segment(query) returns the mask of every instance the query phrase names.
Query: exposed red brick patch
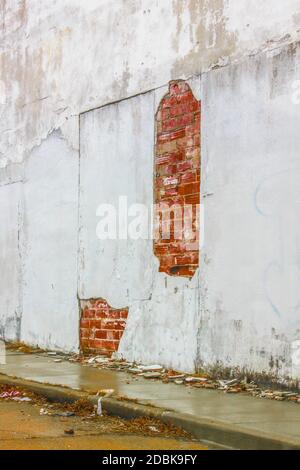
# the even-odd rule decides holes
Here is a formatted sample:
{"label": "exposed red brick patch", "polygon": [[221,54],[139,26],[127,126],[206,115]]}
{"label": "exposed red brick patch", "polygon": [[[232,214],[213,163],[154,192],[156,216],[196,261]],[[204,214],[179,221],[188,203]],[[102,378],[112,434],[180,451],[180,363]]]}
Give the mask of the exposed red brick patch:
{"label": "exposed red brick patch", "polygon": [[[179,212],[171,213],[171,221],[170,236],[167,240],[163,235],[164,223],[162,213],[156,222],[157,233],[154,243],[154,252],[160,262],[160,271],[175,276],[192,277],[199,265],[199,219],[197,215],[200,203],[200,170],[201,166],[200,149],[200,134],[201,102],[196,100],[188,84],[184,80],[170,82],[169,91],[160,102],[156,117],[155,177],[154,186],[154,199],[156,204],[166,204],[167,210],[175,204],[178,206]],[[187,210],[187,205],[192,205],[190,216],[190,222],[194,238],[190,240],[187,233],[177,239],[178,231],[174,231],[179,213]]]}
{"label": "exposed red brick patch", "polygon": [[82,302],[81,318],[80,323],[80,347],[82,352],[87,353],[105,354],[110,356],[113,352],[118,350],[119,344],[125,328],[128,315],[128,309],[114,309],[103,299],[93,299],[91,300]]}

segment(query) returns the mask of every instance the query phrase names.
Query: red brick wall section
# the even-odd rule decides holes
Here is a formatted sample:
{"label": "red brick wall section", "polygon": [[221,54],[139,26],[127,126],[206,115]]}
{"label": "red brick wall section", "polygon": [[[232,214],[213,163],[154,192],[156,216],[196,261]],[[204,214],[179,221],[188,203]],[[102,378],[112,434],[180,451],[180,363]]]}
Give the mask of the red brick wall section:
{"label": "red brick wall section", "polygon": [[192,221],[195,238],[193,243],[188,237],[176,238],[171,228],[171,236],[168,240],[162,237],[162,218],[157,223],[160,233],[154,242],[154,252],[160,262],[160,271],[175,276],[182,276],[191,278],[199,265],[199,228],[196,222],[196,211],[200,201],[200,124],[201,104],[194,96],[188,84],[182,80],[170,82],[169,93],[164,96],[160,103],[156,117],[155,177],[154,186],[154,197],[155,203],[165,203],[169,205],[177,204],[183,209],[188,204],[192,204]]}
{"label": "red brick wall section", "polygon": [[82,312],[80,323],[80,345],[82,353],[89,353],[104,354],[110,356],[113,352],[118,350],[119,343],[124,331],[128,314],[128,309],[114,309],[103,299],[98,299],[81,302]]}

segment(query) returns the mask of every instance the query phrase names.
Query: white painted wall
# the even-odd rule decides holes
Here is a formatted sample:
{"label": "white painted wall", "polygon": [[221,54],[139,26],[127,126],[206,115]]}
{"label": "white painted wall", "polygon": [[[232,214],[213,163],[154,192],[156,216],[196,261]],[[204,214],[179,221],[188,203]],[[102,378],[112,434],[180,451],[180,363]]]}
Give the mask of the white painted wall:
{"label": "white painted wall", "polygon": [[205,244],[202,256],[201,283],[201,321],[199,333],[199,358],[206,365],[213,365],[218,361],[227,366],[299,376],[299,365],[292,361],[293,347],[300,338],[300,273],[299,216],[300,190],[299,131],[300,105],[293,102],[293,82],[300,77],[299,47],[292,46],[288,48],[247,60],[242,64],[225,68],[206,75],[203,80],[203,114],[202,195],[211,194],[204,199],[205,211]]}
{"label": "white painted wall", "polygon": [[33,152],[25,164],[25,176],[23,188],[24,196],[22,261],[23,265],[23,293],[21,335],[21,340],[27,343],[50,349],[69,351],[76,351],[78,347],[78,337],[79,311],[77,297],[77,250],[78,228],[78,153],[70,148],[67,144],[61,133],[56,131]]}
{"label": "white painted wall", "polygon": [[134,203],[147,204],[152,202],[153,186],[152,180],[153,168],[154,112],[154,94],[150,93],[82,115],[80,122],[80,140],[81,144],[80,159],[80,271],[79,297],[83,299],[102,297],[111,301],[114,307],[125,307],[131,299],[148,298],[151,294],[154,268],[149,261],[152,255],[152,241],[111,240],[100,241],[96,235],[96,227],[101,218],[96,215],[99,204],[111,204],[117,210],[120,196],[127,196],[128,206]]}
{"label": "white painted wall", "polygon": [[22,189],[19,183],[9,185],[5,184],[0,187],[0,267],[1,271],[0,290],[0,337],[7,340],[19,340],[20,336],[21,320],[21,281],[20,276],[21,268],[19,242],[20,229],[21,193]]}

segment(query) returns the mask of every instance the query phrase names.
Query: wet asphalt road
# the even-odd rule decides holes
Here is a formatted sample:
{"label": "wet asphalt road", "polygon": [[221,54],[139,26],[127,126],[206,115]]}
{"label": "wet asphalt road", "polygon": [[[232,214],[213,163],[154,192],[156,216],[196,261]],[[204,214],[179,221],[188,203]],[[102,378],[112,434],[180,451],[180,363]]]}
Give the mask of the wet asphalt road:
{"label": "wet asphalt road", "polygon": [[[134,430],[129,428],[126,422],[114,419],[113,423],[110,417],[101,417],[92,419],[82,416],[62,417],[56,416],[40,415],[40,405],[0,400],[0,450],[206,450],[205,446],[198,442],[175,437],[168,437],[164,435],[150,436],[141,429]],[[73,434],[66,434],[66,432],[73,432]]]}

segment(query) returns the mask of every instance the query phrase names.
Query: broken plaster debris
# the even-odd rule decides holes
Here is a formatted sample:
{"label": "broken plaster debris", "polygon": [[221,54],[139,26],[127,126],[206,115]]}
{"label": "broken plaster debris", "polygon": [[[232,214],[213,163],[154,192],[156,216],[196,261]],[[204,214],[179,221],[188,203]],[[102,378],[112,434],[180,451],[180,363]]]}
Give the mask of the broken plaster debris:
{"label": "broken plaster debris", "polygon": [[126,372],[133,376],[133,380],[138,380],[138,378],[143,378],[149,380],[160,380],[164,383],[173,383],[177,385],[210,390],[214,390],[229,394],[237,394],[242,393],[259,398],[272,399],[278,401],[288,401],[296,403],[300,403],[300,393],[288,391],[264,390],[255,383],[235,378],[229,380],[221,379],[216,379],[205,374],[186,374],[172,370],[167,370],[162,366],[157,364],[153,365],[144,365],[133,363],[128,363],[124,360],[109,358],[105,356],[87,357],[80,355],[70,357],[69,362],[79,362],[84,365],[106,369]]}
{"label": "broken plaster debris", "polygon": [[25,396],[23,397],[13,397],[12,400],[22,402],[30,402],[32,401],[31,398]]}
{"label": "broken plaster debris", "polygon": [[147,366],[140,366],[140,369],[144,372],[161,372],[163,369],[164,368],[160,365],[151,365]]}
{"label": "broken plaster debris", "polygon": [[146,373],[137,374],[140,376],[144,377],[146,379],[157,379],[161,378],[161,374],[156,372],[144,372]]}
{"label": "broken plaster debris", "polygon": [[148,426],[151,431],[154,432],[159,433],[160,431],[160,430],[156,428],[158,427],[153,426]]}
{"label": "broken plaster debris", "polygon": [[203,383],[208,381],[209,380],[205,377],[186,377],[185,380],[187,383],[192,383],[199,382]]}
{"label": "broken plaster debris", "polygon": [[176,382],[176,381],[185,379],[185,375],[183,374],[176,374],[178,375],[169,374],[168,377],[169,381],[172,381]]}
{"label": "broken plaster debris", "polygon": [[[228,380],[221,378],[217,379],[204,373],[194,374],[187,374],[169,369],[169,370],[158,364],[146,365],[134,363],[112,357],[103,356],[99,355],[95,356],[88,356],[78,354],[70,356],[63,355],[52,361],[57,362],[68,361],[74,363],[80,363],[84,366],[88,367],[125,372],[129,373],[127,383],[131,383],[131,381],[146,379],[155,381],[159,380],[164,384],[169,383],[173,383],[178,386],[183,386],[193,388],[212,390],[229,394],[237,394],[241,393],[258,398],[274,400],[280,402],[285,402],[300,403],[300,391],[282,390],[273,390],[264,388],[259,386],[253,381],[242,380],[235,378]],[[110,396],[114,393],[114,389],[101,389],[97,394],[101,399]],[[19,391],[15,390],[16,395],[9,396],[1,394],[0,397],[5,399],[20,396]],[[58,356],[57,352],[50,351],[45,353],[49,356]],[[42,413],[48,414],[48,411],[41,409]]]}
{"label": "broken plaster debris", "polygon": [[178,380],[178,379],[173,382],[177,385],[182,385],[184,383],[183,380]]}

